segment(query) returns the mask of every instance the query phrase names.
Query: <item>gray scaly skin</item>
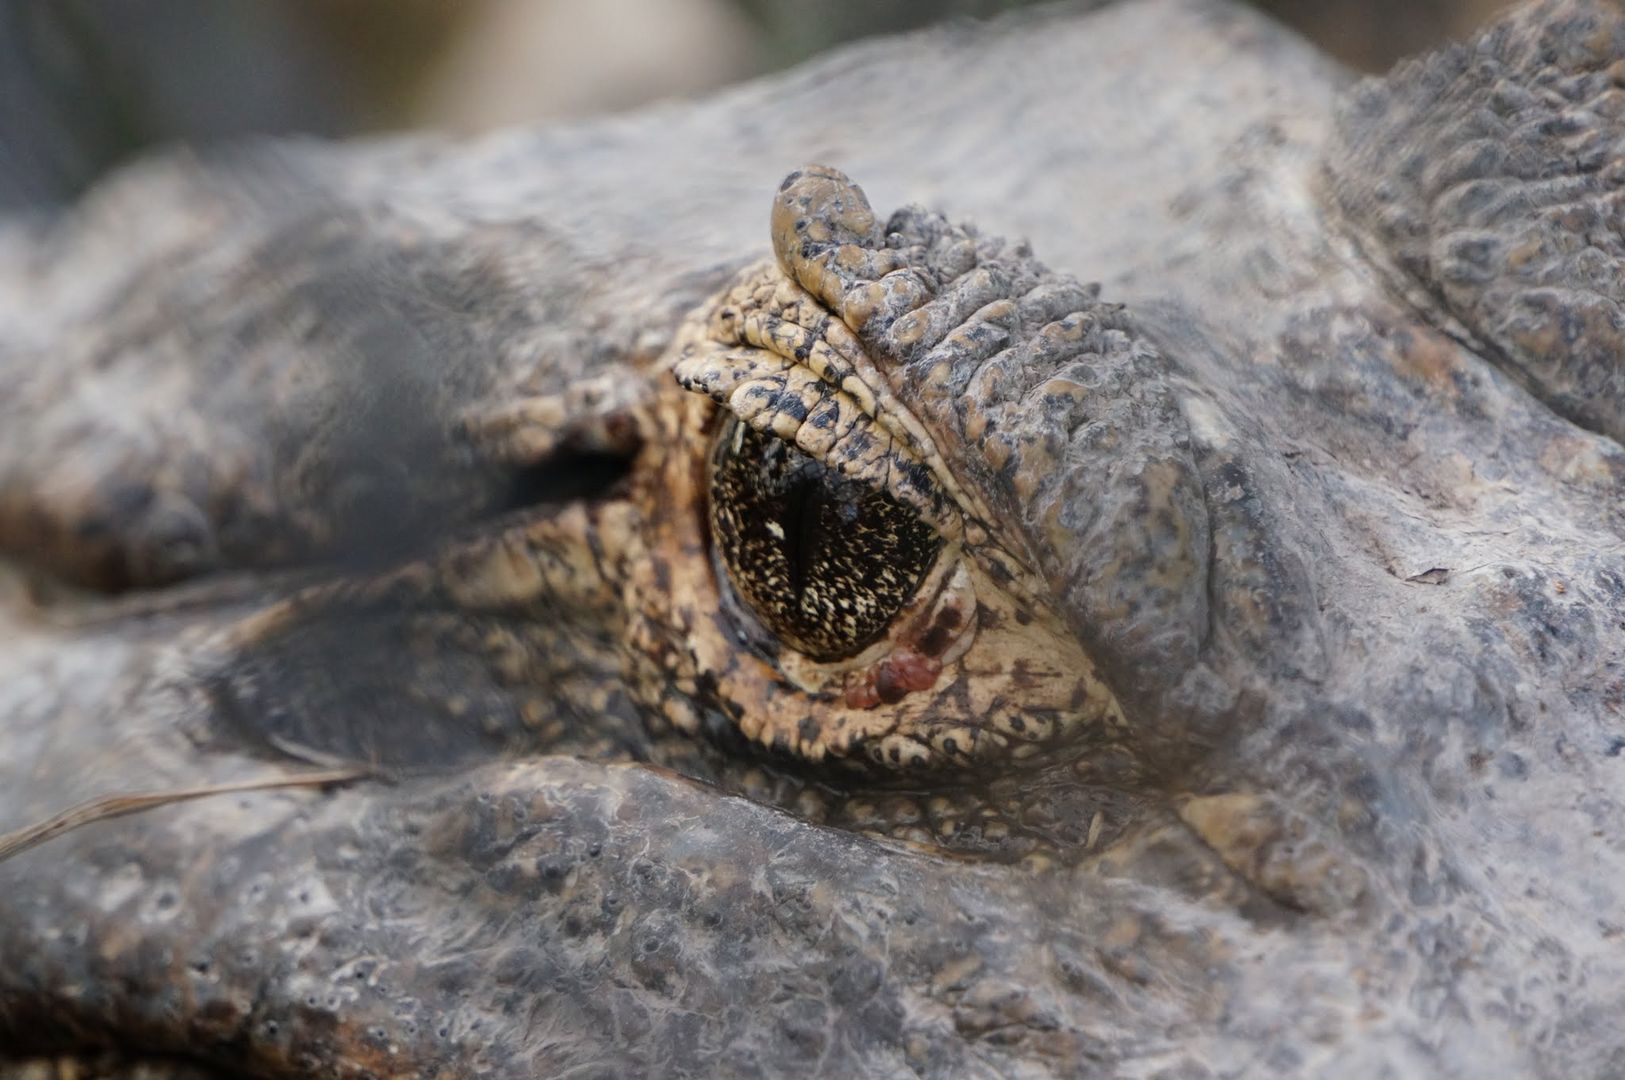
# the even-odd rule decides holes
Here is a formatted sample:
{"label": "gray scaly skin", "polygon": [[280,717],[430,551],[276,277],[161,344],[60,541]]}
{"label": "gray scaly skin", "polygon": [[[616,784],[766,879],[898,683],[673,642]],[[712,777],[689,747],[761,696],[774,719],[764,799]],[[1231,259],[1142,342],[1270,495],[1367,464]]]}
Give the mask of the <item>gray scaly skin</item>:
{"label": "gray scaly skin", "polygon": [[[1519,9],[1481,36],[1360,84],[1257,16],[1212,0],[1156,0],[1035,15],[864,46],[705,102],[458,147],[420,138],[344,147],[278,144],[196,160],[177,153],[122,172],[65,217],[0,228],[0,828],[17,827],[90,797],[365,762],[379,777],[329,789],[221,796],[87,827],[0,864],[0,1050],[15,1057],[106,1048],[264,1075],[1615,1076],[1625,1067],[1625,808],[1625,369],[1620,360],[1625,14],[1602,2],[1550,0]],[[753,626],[708,544],[707,471],[731,413],[894,492],[945,538],[938,574],[868,655],[810,662]],[[817,408],[880,438],[818,448]]]}

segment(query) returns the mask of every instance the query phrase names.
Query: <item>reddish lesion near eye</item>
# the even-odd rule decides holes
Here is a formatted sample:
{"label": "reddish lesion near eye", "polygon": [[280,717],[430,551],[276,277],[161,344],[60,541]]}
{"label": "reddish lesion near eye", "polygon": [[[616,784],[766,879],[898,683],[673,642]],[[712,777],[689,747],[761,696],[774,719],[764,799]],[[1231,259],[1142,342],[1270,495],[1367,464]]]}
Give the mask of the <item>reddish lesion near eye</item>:
{"label": "reddish lesion near eye", "polygon": [[910,693],[930,689],[935,683],[942,670],[940,662],[906,647],[902,647],[856,679],[849,678],[845,690],[845,701],[850,708],[869,709],[884,704],[896,704]]}
{"label": "reddish lesion near eye", "polygon": [[968,622],[959,603],[948,603],[937,608],[923,629],[904,635],[892,651],[876,663],[860,672],[849,673],[845,682],[844,699],[849,708],[872,709],[882,705],[896,704],[912,693],[932,689],[943,671],[943,657],[954,644],[964,638]]}

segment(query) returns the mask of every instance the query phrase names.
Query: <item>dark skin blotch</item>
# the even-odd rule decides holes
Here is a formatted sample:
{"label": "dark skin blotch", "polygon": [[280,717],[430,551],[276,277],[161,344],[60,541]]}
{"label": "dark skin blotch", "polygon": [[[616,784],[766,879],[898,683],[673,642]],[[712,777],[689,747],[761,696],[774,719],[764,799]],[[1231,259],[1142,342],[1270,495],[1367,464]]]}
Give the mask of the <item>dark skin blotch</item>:
{"label": "dark skin blotch", "polygon": [[938,613],[929,629],[921,637],[916,647],[921,654],[932,657],[940,656],[952,642],[955,631],[959,628],[961,620],[959,610],[948,606]]}

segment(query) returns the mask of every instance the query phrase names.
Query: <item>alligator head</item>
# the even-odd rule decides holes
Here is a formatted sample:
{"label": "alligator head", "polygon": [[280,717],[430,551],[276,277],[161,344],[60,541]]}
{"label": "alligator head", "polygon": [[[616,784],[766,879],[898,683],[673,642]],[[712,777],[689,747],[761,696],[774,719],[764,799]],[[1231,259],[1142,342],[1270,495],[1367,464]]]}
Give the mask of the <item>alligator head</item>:
{"label": "alligator head", "polygon": [[1620,778],[1625,775],[1625,371],[1620,361],[1625,16],[1581,0],[1535,3],[1460,46],[1359,84],[1251,14],[1202,0],[1155,0],[1090,13],[1061,11],[868,47],[707,103],[462,147],[412,140],[348,148],[274,147],[131,169],[60,220],[15,222],[0,236],[0,548],[8,553],[0,682],[0,826],[23,825],[95,796],[360,770],[341,786],[221,795],[90,825],[0,862],[0,1046],[14,1056],[104,1048],[268,1075],[931,1074],[1608,1075],[1625,1060]]}

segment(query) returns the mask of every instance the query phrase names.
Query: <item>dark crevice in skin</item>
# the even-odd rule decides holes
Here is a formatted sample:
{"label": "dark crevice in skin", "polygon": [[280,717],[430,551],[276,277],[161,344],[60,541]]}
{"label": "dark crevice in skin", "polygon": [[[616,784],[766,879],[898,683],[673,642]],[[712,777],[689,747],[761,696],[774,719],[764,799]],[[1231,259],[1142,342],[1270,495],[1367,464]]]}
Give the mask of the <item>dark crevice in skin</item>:
{"label": "dark crevice in skin", "polygon": [[566,450],[536,464],[513,469],[507,490],[492,507],[486,518],[543,505],[598,498],[630,474],[633,453],[613,454],[603,452]]}
{"label": "dark crevice in skin", "polygon": [[268,582],[267,575],[290,575],[285,583],[320,580],[327,576],[375,571],[422,555],[449,542],[480,535],[539,508],[602,498],[617,490],[630,474],[635,446],[625,454],[566,450],[536,463],[486,471],[497,478],[490,485],[497,493],[485,508],[471,517],[435,527],[431,522],[369,534],[365,543],[350,544],[340,551],[312,554],[286,565],[249,568],[227,567],[181,581],[135,585],[126,579],[112,578],[91,582],[66,580],[29,557],[30,552],[0,551],[0,558],[12,558],[38,578],[43,593],[70,595],[81,591],[117,602],[118,608],[103,612],[103,619],[149,611],[176,610],[190,605],[212,605],[240,591],[246,600]]}
{"label": "dark crevice in skin", "polygon": [[517,516],[546,507],[597,499],[609,494],[630,475],[635,446],[625,454],[565,449],[536,463],[487,470],[489,486],[495,493],[484,508],[443,528],[427,522],[389,534],[370,535],[366,543],[347,545],[343,551],[326,559],[315,557],[308,561],[311,566],[331,568],[349,574],[376,570],[426,554],[437,546],[486,533]]}
{"label": "dark crevice in skin", "polygon": [[624,453],[575,450],[567,447],[535,463],[507,467],[501,495],[482,513],[445,531],[418,537],[414,546],[390,559],[370,560],[365,569],[378,569],[382,564],[402,561],[408,557],[422,557],[434,550],[492,535],[544,513],[576,503],[591,503],[624,498],[635,459],[642,442],[632,444]]}
{"label": "dark crevice in skin", "polygon": [[[851,770],[837,765],[812,765],[747,744],[729,746],[738,736],[726,735],[713,745],[723,775],[708,782],[722,792],[763,803],[808,823],[877,839],[914,844],[914,850],[949,859],[966,859],[985,864],[1018,864],[1031,857],[1071,864],[1089,859],[1124,833],[1126,824],[1151,803],[1151,795],[1124,790],[1096,790],[1077,786],[1068,764],[1050,764],[1019,778],[1027,789],[1042,789],[1045,795],[1067,792],[1084,801],[1097,797],[1100,808],[1112,810],[1094,847],[1085,844],[1091,816],[1043,823],[1031,819],[1030,808],[1010,802],[1011,791],[993,792],[992,781],[1010,778],[988,770],[931,783],[918,777],[884,776],[878,768],[853,761]],[[951,837],[931,834],[927,814],[919,814],[920,836],[910,836],[907,821],[887,818],[901,805],[908,814],[936,799],[949,799],[960,812],[985,815],[973,830]],[[767,790],[739,782],[741,776],[753,770],[771,784]],[[998,839],[984,839],[980,829],[992,825],[1005,834]],[[804,795],[820,801],[823,811],[809,811]]]}

